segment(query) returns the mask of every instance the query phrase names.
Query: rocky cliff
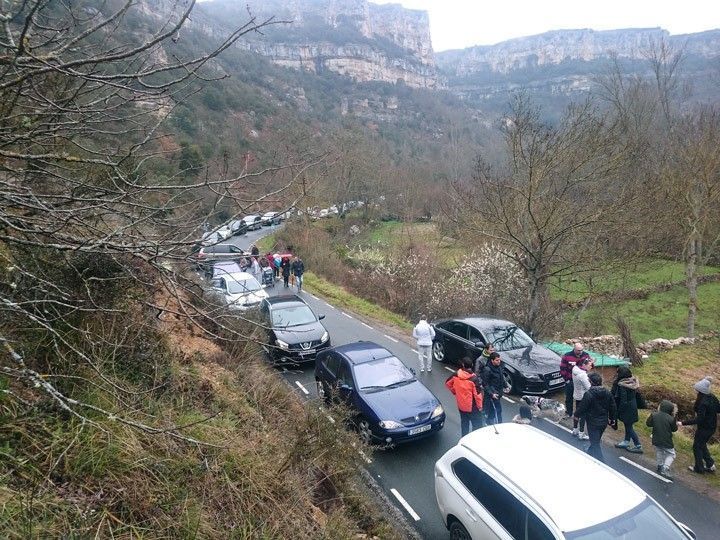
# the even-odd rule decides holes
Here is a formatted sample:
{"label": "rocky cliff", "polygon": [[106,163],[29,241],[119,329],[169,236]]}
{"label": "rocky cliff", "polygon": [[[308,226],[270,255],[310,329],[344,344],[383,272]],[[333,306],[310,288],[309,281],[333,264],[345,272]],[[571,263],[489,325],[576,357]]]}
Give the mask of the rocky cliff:
{"label": "rocky cliff", "polygon": [[658,28],[596,31],[590,29],[553,31],[538,35],[510,40],[491,46],[479,46],[456,51],[447,51],[437,55],[439,65],[451,76],[462,77],[481,72],[507,74],[512,71],[560,64],[567,61],[579,61],[588,62],[610,58],[612,54],[622,59],[642,60],[646,58],[646,53],[654,46],[664,42],[676,49],[684,49],[686,54],[708,58],[720,56],[720,31],[713,31],[696,34],[672,36],[665,30]]}
{"label": "rocky cliff", "polygon": [[[248,6],[251,12],[261,18],[272,16],[287,23],[270,28],[262,34],[253,34],[240,42],[239,46],[270,58],[279,65],[321,73],[326,71],[333,72],[361,81],[378,81],[394,83],[401,81],[411,87],[437,88],[438,80],[430,37],[429,20],[426,12],[406,9],[396,4],[378,5],[362,0],[264,0],[250,0]],[[199,6],[209,24],[224,25],[247,19],[247,11],[230,0],[216,0]]]}

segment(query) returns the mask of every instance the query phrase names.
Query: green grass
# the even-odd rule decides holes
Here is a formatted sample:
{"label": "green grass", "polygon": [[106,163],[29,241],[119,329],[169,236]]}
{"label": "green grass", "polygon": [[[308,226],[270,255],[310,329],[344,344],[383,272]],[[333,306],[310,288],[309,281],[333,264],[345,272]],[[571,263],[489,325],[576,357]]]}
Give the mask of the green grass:
{"label": "green grass", "polygon": [[275,233],[272,233],[258,240],[256,244],[261,253],[266,253],[271,251],[275,248],[276,240]]}
{"label": "green grass", "polygon": [[304,288],[332,302],[335,306],[345,308],[356,313],[397,327],[403,330],[410,330],[414,327],[410,321],[399,315],[352,294],[345,289],[326,280],[311,272],[304,273]]}
{"label": "green grass", "polygon": [[[551,284],[551,296],[553,300],[568,301],[579,301],[590,295],[629,290],[637,290],[653,288],[658,285],[683,282],[685,278],[683,263],[674,261],[656,259],[644,261],[632,264],[615,264],[609,263],[607,267],[598,271],[582,275],[572,281],[566,277],[554,280]],[[699,275],[707,275],[720,273],[720,268],[716,267],[705,266],[700,269]]]}
{"label": "green grass", "polygon": [[[617,328],[614,319],[618,316],[623,317],[628,323],[636,341],[641,342],[650,339],[661,337],[670,339],[686,335],[687,301],[687,292],[684,287],[678,286],[666,292],[650,294],[647,299],[626,301],[622,303],[610,303],[593,306],[584,311],[576,321],[574,313],[566,315],[567,328],[570,333],[574,331],[589,332],[596,334],[617,333]],[[718,330],[720,326],[720,283],[716,282],[698,286],[698,315],[696,323],[696,333],[700,334]]]}

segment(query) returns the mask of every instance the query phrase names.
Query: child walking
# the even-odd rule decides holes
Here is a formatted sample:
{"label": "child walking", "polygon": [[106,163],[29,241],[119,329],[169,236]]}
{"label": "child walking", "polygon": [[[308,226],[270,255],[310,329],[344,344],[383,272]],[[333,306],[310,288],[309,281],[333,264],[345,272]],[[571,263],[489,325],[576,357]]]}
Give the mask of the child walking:
{"label": "child walking", "polygon": [[664,400],[660,403],[658,411],[651,413],[646,422],[646,425],[652,428],[652,442],[656,452],[657,472],[663,476],[668,478],[672,478],[670,468],[676,456],[672,434],[678,430],[678,423],[676,419],[677,410],[677,406],[668,400]]}

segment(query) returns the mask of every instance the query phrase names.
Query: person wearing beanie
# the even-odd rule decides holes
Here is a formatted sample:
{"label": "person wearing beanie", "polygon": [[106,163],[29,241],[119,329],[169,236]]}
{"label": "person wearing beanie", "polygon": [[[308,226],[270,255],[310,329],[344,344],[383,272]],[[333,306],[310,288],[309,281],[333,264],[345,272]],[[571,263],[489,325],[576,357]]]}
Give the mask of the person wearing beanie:
{"label": "person wearing beanie", "polygon": [[693,387],[697,392],[697,396],[694,406],[695,417],[681,422],[682,426],[697,425],[693,443],[693,450],[695,465],[689,467],[690,471],[700,474],[708,472],[715,472],[716,466],[707,446],[708,442],[717,429],[717,416],[720,412],[720,401],[711,391],[712,377],[708,376],[696,383]]}
{"label": "person wearing beanie", "polygon": [[601,445],[601,437],[608,424],[617,430],[617,412],[615,400],[609,390],[602,386],[602,378],[599,373],[593,372],[587,375],[591,385],[576,408],[574,415],[577,419],[585,417],[590,443],[587,453],[593,457],[604,463]]}

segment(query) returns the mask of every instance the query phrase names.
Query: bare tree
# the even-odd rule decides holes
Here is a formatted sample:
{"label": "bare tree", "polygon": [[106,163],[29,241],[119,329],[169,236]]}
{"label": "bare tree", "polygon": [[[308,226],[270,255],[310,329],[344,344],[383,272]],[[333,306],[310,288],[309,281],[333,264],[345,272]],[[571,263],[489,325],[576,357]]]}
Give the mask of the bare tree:
{"label": "bare tree", "polygon": [[472,183],[457,183],[452,206],[458,210],[455,219],[469,232],[481,240],[492,240],[524,269],[528,284],[528,307],[524,317],[526,328],[539,331],[539,317],[548,300],[548,285],[551,278],[577,272],[598,260],[598,252],[621,205],[622,184],[614,183],[623,163],[624,149],[616,144],[613,129],[588,103],[572,107],[558,126],[550,127],[541,122],[538,111],[523,96],[514,101],[512,113],[505,120],[506,164],[498,168],[491,167],[482,155],[478,158]]}
{"label": "bare tree", "polygon": [[[203,81],[225,77],[211,61],[244,35],[279,22],[272,19],[259,20],[248,12],[247,22],[195,57],[183,48],[180,30],[185,27],[196,1],[161,2],[128,0],[99,3],[97,8],[51,0],[1,0],[0,5],[0,258],[3,269],[0,278],[0,337],[8,352],[0,363],[0,372],[34,394],[40,393],[64,411],[88,421],[97,413],[152,432],[167,432],[182,437],[174,428],[155,428],[131,418],[126,402],[135,393],[104,369],[136,354],[152,363],[152,345],[140,346],[121,325],[131,320],[150,329],[155,321],[146,314],[169,313],[185,318],[200,331],[224,340],[238,335],[231,321],[219,307],[205,301],[200,288],[187,271],[189,248],[200,235],[205,218],[196,201],[209,196],[215,206],[230,199],[239,213],[257,202],[257,185],[268,177],[283,178],[265,198],[288,192],[299,198],[314,181],[309,171],[323,158],[309,153],[289,157],[284,164],[250,167],[211,176],[182,174],[161,178],[153,174],[152,163],[168,159],[157,142],[164,135],[164,122],[178,104]],[[118,410],[103,409],[72,397],[72,386],[59,383],[87,371],[94,373]],[[156,26],[142,33],[136,30],[137,17]],[[155,376],[141,365],[132,369]]]}

